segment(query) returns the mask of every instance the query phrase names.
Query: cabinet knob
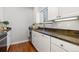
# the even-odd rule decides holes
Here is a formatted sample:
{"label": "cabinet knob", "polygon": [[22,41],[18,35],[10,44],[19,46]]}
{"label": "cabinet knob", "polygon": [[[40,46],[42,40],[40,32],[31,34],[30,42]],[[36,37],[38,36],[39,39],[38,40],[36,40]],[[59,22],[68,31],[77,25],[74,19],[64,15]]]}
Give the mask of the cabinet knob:
{"label": "cabinet knob", "polygon": [[63,47],[63,44],[59,45]]}

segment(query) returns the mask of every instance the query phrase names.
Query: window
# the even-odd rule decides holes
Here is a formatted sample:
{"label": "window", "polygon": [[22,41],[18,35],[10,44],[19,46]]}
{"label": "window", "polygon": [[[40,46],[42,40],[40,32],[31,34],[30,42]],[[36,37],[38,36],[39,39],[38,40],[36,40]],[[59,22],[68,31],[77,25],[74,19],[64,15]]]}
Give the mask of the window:
{"label": "window", "polygon": [[40,11],[40,21],[42,22],[46,22],[48,19],[48,8],[46,7],[44,8],[42,8],[44,9]]}

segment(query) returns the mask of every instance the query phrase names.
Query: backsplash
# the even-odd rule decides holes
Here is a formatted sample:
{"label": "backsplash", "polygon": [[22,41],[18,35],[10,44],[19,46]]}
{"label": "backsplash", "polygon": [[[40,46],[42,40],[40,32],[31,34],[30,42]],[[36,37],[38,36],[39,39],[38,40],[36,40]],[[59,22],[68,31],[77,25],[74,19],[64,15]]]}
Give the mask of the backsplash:
{"label": "backsplash", "polygon": [[[79,20],[75,20],[73,21],[66,21],[56,22],[52,22],[52,24],[45,24],[45,27],[48,28],[53,28],[64,29],[77,30],[79,30]],[[40,26],[41,27],[43,27],[42,23]]]}

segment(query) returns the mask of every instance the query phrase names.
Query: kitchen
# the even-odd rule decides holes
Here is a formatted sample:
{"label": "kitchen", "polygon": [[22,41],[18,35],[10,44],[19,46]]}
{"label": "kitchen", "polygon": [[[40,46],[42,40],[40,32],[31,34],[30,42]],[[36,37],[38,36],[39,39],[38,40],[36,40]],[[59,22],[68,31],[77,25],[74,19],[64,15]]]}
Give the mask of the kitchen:
{"label": "kitchen", "polygon": [[[1,32],[8,34],[5,36],[7,36],[6,41],[7,42],[6,45],[5,52],[79,52],[79,39],[78,41],[79,37],[79,7],[0,7],[0,20],[1,24],[0,25],[1,29],[0,27]],[[6,21],[10,22],[9,23],[6,27],[5,24],[2,23]],[[2,51],[3,53],[4,47],[0,47],[0,51]],[[1,40],[0,43],[1,45]],[[22,44],[24,45],[21,45]]]}

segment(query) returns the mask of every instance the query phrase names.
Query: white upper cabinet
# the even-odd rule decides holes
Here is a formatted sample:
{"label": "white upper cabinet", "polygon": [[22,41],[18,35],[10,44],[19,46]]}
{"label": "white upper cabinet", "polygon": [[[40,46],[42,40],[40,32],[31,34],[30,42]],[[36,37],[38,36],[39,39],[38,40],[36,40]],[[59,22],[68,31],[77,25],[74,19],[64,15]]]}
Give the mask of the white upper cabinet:
{"label": "white upper cabinet", "polygon": [[55,20],[55,19],[68,17],[79,16],[79,7],[48,7],[48,20]]}
{"label": "white upper cabinet", "polygon": [[48,7],[48,20],[52,20],[57,19],[58,15],[58,8],[56,7]]}
{"label": "white upper cabinet", "polygon": [[41,23],[51,20],[55,20],[56,19],[68,17],[79,16],[79,7],[47,7],[49,8],[45,7],[42,7],[34,9],[37,11],[35,11],[36,13],[35,17],[36,15],[36,23]]}
{"label": "white upper cabinet", "polygon": [[79,16],[79,7],[60,7],[61,11],[60,9],[61,15],[62,18],[66,17]]}

